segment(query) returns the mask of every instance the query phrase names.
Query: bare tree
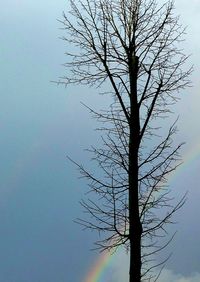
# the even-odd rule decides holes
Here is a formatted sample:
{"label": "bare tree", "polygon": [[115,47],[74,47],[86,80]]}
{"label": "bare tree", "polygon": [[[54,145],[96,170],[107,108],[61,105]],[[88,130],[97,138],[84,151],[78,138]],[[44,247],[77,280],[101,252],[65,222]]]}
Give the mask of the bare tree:
{"label": "bare tree", "polygon": [[[83,200],[82,204],[91,217],[80,221],[85,227],[99,231],[102,235],[101,240],[96,242],[98,249],[113,249],[123,244],[130,253],[130,282],[149,281],[156,281],[158,277],[153,274],[152,270],[157,264],[153,262],[155,254],[167,246],[171,238],[164,243],[163,238],[166,234],[166,227],[171,222],[171,216],[184,204],[185,196],[175,205],[169,195],[170,190],[167,185],[167,180],[170,173],[175,170],[180,163],[179,150],[182,144],[173,146],[173,137],[176,132],[176,121],[168,128],[163,130],[157,125],[171,113],[171,107],[178,99],[179,92],[189,85],[189,77],[191,69],[184,69],[187,58],[179,47],[185,30],[179,23],[179,18],[174,15],[174,5],[173,0],[158,4],[155,0],[83,0],[76,3],[71,0],[71,10],[67,15],[63,13],[63,27],[68,34],[63,39],[74,46],[74,53],[66,53],[71,60],[65,64],[68,70],[67,75],[61,79],[61,83],[68,84],[83,84],[100,87],[105,83],[107,90],[104,94],[112,96],[113,101],[106,109],[98,111],[88,108],[101,124],[100,128],[101,132],[102,144],[100,148],[93,147],[89,150],[98,166],[98,174],[93,173],[81,165],[77,164],[83,176],[89,180],[89,189],[99,197],[96,202],[93,196],[88,200]],[[158,135],[159,130],[166,134],[165,138]]]}

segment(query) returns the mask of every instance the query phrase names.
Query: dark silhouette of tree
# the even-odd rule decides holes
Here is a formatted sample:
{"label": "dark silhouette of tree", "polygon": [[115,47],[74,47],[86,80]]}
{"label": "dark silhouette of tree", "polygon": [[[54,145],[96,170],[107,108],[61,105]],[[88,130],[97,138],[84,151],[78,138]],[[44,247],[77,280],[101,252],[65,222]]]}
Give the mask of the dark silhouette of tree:
{"label": "dark silhouette of tree", "polygon": [[176,205],[170,197],[167,182],[169,174],[176,169],[180,162],[179,150],[182,144],[173,145],[173,137],[176,132],[176,121],[167,129],[162,130],[157,124],[166,124],[165,120],[171,112],[172,105],[178,100],[178,93],[188,85],[191,69],[184,69],[187,58],[179,47],[185,30],[179,23],[179,18],[174,15],[174,5],[173,0],[158,4],[155,0],[83,0],[76,3],[71,0],[71,10],[67,15],[63,14],[62,25],[67,34],[63,39],[73,45],[73,52],[67,53],[69,61],[65,65],[68,70],[67,75],[60,82],[66,84],[83,84],[100,87],[104,82],[107,90],[104,94],[112,96],[113,102],[104,110],[98,111],[88,108],[101,124],[100,128],[102,139],[101,148],[93,147],[89,150],[97,164],[98,169],[96,174],[76,163],[84,177],[88,179],[89,189],[97,195],[97,202],[93,196],[88,200],[83,200],[81,203],[91,217],[79,220],[86,228],[94,229],[102,233],[101,239],[96,242],[98,249],[113,249],[123,244],[130,254],[130,282],[150,281],[158,279],[152,270],[159,264],[153,263],[155,254],[167,246],[173,237],[164,242],[163,237],[167,234],[166,227],[172,221],[171,216],[185,203],[185,195]]}

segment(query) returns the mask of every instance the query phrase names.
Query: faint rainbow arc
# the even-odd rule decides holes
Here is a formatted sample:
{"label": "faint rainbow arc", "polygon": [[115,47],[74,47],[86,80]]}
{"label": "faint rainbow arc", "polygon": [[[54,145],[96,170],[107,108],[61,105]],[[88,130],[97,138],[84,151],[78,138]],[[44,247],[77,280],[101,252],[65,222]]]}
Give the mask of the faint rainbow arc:
{"label": "faint rainbow arc", "polygon": [[102,274],[105,269],[109,264],[112,260],[114,256],[114,255],[107,251],[104,252],[104,253],[100,255],[100,257],[91,269],[86,278],[84,282],[98,282],[101,277]]}

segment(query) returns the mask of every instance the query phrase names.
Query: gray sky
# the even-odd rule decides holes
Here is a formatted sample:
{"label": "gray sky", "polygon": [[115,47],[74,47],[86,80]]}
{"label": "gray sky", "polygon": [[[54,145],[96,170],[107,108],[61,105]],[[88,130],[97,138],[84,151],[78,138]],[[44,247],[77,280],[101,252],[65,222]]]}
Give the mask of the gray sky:
{"label": "gray sky", "polygon": [[[63,55],[66,47],[58,37],[63,35],[60,23],[55,19],[60,19],[63,11],[68,9],[68,2],[63,0],[36,1],[30,0],[9,0],[1,2],[0,17],[0,81],[0,127],[1,131],[0,140],[0,237],[0,282],[82,282],[92,267],[94,261],[99,259],[98,253],[89,251],[96,235],[81,231],[80,227],[74,224],[73,220],[82,213],[78,202],[83,194],[85,183],[77,178],[78,174],[74,168],[67,160],[66,155],[68,154],[81,161],[87,161],[87,155],[82,150],[95,142],[94,123],[79,102],[83,101],[90,105],[97,103],[103,103],[103,98],[94,94],[95,90],[77,87],[67,89],[59,87],[49,82],[63,75],[65,70],[61,65],[68,59]],[[184,149],[185,165],[174,174],[170,181],[175,196],[180,197],[184,191],[189,190],[187,203],[177,216],[178,224],[173,228],[178,230],[176,238],[172,244],[173,256],[166,266],[161,282],[171,281],[180,282],[195,282],[200,281],[199,275],[200,271],[200,229],[199,218],[200,208],[199,204],[200,192],[199,186],[200,180],[199,168],[200,164],[200,139],[199,112],[200,98],[199,94],[200,84],[199,78],[200,46],[199,36],[200,32],[199,20],[200,12],[200,0],[193,0],[187,1],[177,0],[177,13],[181,13],[181,21],[188,26],[185,45],[186,53],[192,53],[190,61],[195,64],[195,70],[192,77],[193,87],[182,94],[182,99],[175,109],[179,117],[179,133],[176,139],[188,142]],[[119,254],[113,262],[113,268],[122,269],[117,277],[124,274]],[[108,278],[108,282],[115,278]],[[183,280],[186,276],[191,278]]]}

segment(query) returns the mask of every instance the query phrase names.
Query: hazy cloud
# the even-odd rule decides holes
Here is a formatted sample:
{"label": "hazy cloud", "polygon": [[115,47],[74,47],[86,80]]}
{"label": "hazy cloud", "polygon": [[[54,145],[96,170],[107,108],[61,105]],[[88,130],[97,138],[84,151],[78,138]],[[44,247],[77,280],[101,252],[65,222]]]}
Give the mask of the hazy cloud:
{"label": "hazy cloud", "polygon": [[189,276],[185,276],[185,277],[182,275],[173,273],[171,270],[164,269],[161,276],[160,277],[160,282],[199,282],[200,280],[200,273],[196,273],[192,274]]}
{"label": "hazy cloud", "polygon": [[[128,282],[128,270],[129,260],[128,256],[124,252],[120,251],[115,256],[112,263],[112,271],[111,271],[109,280],[105,281],[112,282],[122,282],[120,281]],[[194,273],[188,276],[184,276],[180,274],[175,273],[172,271],[168,269],[163,269],[162,273],[158,281],[161,282],[199,282],[200,280],[200,273]]]}

